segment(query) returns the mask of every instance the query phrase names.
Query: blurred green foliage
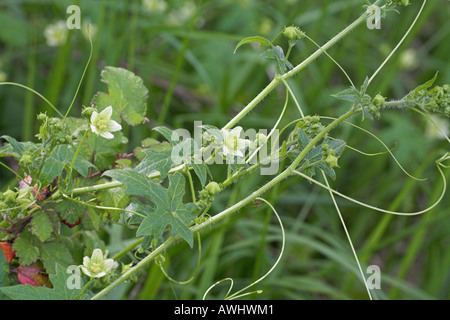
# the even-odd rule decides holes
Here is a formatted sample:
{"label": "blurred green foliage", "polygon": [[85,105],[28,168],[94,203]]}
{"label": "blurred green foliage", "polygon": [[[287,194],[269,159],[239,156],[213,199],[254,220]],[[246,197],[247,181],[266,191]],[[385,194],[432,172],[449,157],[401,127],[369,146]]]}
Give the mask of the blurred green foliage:
{"label": "blurred green foliage", "polygon": [[[319,44],[323,44],[362,13],[364,1],[294,0],[136,1],[76,0],[0,0],[0,69],[3,80],[24,84],[43,94],[64,114],[71,102],[90,52],[89,42],[80,30],[71,30],[64,45],[52,47],[47,44],[44,31],[48,25],[68,18],[67,7],[72,4],[80,5],[82,22],[95,25],[93,57],[72,112],[79,116],[83,105],[88,106],[94,94],[106,88],[99,75],[104,66],[124,67],[142,77],[149,91],[148,122],[134,128],[123,128],[129,139],[127,152],[132,152],[147,136],[159,137],[150,129],[161,123],[170,127],[192,130],[194,120],[221,127],[266,86],[274,72],[274,65],[259,56],[259,50],[246,45],[233,55],[237,42],[246,36],[261,35],[271,39],[285,26],[296,24]],[[249,296],[265,299],[367,299],[365,288],[359,279],[357,267],[328,192],[294,177],[264,196],[278,209],[286,227],[287,245],[284,257],[273,273],[256,288],[264,290],[262,294]],[[382,272],[382,290],[376,290],[376,298],[419,299],[450,299],[450,208],[450,201],[447,195],[439,206],[420,217],[395,217],[373,212],[343,200],[338,202],[364,269],[371,264],[379,265]],[[427,121],[416,113],[392,110],[384,113],[380,121],[356,123],[378,135],[390,148],[396,146],[394,154],[407,171],[416,176],[429,178],[424,183],[411,180],[399,169],[388,155],[369,157],[347,150],[340,159],[334,188],[357,199],[386,209],[409,212],[425,208],[436,200],[443,187],[433,162],[448,149],[447,143],[429,132]],[[225,277],[232,277],[238,290],[270,269],[279,252],[280,231],[270,209],[263,205],[246,208],[202,237],[202,265],[196,280],[185,286],[173,284],[166,280],[156,264],[151,264],[141,276],[134,291],[129,284],[118,287],[109,297],[132,299],[200,298],[211,284]],[[385,66],[369,87],[369,94],[399,98],[440,71],[436,84],[450,83],[449,42],[450,26],[448,1],[434,0],[428,2],[417,24],[397,53]],[[328,51],[343,66],[357,87],[373,73],[408,28],[418,11],[422,1],[413,1],[412,5],[390,14],[382,21],[380,30],[370,30],[363,25]],[[330,96],[349,86],[345,77],[332,61],[323,55],[289,82],[306,114],[337,116],[349,106]],[[52,113],[39,97],[18,87],[0,85],[0,135],[7,134],[21,141],[33,139],[38,127],[36,115],[40,112]],[[281,87],[262,102],[252,114],[239,124],[245,128],[271,128],[282,109],[285,90]],[[181,280],[189,278],[195,268],[197,251],[181,244],[167,252],[166,265],[171,276]],[[262,184],[267,177],[254,175],[219,195],[213,209],[218,212]],[[370,153],[382,151],[382,146],[371,137],[349,126],[343,126],[333,134],[354,147]],[[129,234],[117,224],[101,234],[108,240],[110,253],[115,253],[126,245]],[[301,42],[294,49],[289,59],[295,66],[316,49],[310,42]],[[7,170],[0,168],[1,190],[18,183]],[[293,104],[287,113],[285,123],[298,117],[298,112]],[[227,288],[220,286],[212,294],[223,295]]]}

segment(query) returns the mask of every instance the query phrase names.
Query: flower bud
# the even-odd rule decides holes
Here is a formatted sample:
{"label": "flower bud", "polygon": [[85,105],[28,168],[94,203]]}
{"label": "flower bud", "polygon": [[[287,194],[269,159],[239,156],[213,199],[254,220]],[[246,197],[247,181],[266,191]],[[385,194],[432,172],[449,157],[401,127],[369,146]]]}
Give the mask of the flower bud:
{"label": "flower bud", "polygon": [[205,188],[208,193],[213,196],[221,191],[221,189],[218,183],[213,181],[214,182],[210,182]]}
{"label": "flower bud", "polygon": [[19,162],[22,165],[27,166],[31,164],[32,164],[33,160],[32,156],[28,154],[24,153],[22,157]]}
{"label": "flower bud", "polygon": [[90,119],[90,118],[94,111],[94,108],[92,107],[84,107],[81,114],[84,118]]}
{"label": "flower bud", "polygon": [[385,98],[380,94],[378,94],[374,97],[373,102],[373,103],[375,107],[379,107],[383,106],[385,102]]}
{"label": "flower bud", "polygon": [[338,167],[338,157],[335,156],[330,154],[325,160],[325,162],[327,165],[327,166],[331,168]]}
{"label": "flower bud", "polygon": [[297,41],[305,37],[305,33],[295,26],[289,26],[291,27],[286,27],[283,31],[283,35],[290,41]]}
{"label": "flower bud", "polygon": [[42,122],[43,122],[49,117],[44,113],[40,113],[37,117],[38,120]]}
{"label": "flower bud", "polygon": [[375,104],[369,104],[371,105],[367,106],[367,111],[373,116],[378,119],[382,118],[381,117],[380,108],[374,105]]}
{"label": "flower bud", "polygon": [[56,125],[61,124],[61,120],[57,118],[53,117],[49,119],[49,125],[55,126]]}

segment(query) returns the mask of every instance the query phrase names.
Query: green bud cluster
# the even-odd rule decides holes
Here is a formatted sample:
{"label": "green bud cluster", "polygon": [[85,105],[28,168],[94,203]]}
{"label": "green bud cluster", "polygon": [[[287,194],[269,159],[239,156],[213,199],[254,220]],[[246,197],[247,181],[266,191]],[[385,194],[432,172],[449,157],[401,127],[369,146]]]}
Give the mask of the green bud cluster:
{"label": "green bud cluster", "polygon": [[370,105],[367,106],[367,111],[373,116],[378,119],[381,117],[380,109],[384,106],[385,100],[385,96],[384,98],[381,94],[377,94],[372,101]]}
{"label": "green bud cluster", "polygon": [[49,117],[44,113],[40,113],[37,117],[41,124],[37,137],[42,141],[47,142],[52,138],[54,144],[67,144],[72,142],[72,137],[65,133],[65,128],[63,123],[61,119],[54,117]]}
{"label": "green bud cluster", "polygon": [[434,113],[441,114],[450,117],[450,85],[446,84],[443,86],[436,86],[432,89],[425,93],[421,90],[417,95],[421,96],[419,103],[423,108],[425,110],[429,112]]}
{"label": "green bud cluster", "polygon": [[91,116],[95,110],[93,107],[84,107],[81,114],[83,118],[90,119]]}
{"label": "green bud cluster", "polygon": [[28,166],[32,164],[33,162],[33,156],[26,152],[24,152],[19,162],[20,165],[24,166]]}
{"label": "green bud cluster", "polygon": [[10,222],[14,220],[17,216],[21,210],[25,210],[33,203],[34,199],[33,192],[32,193],[33,187],[20,188],[17,192],[9,189],[4,192],[0,192],[0,210],[2,210],[2,215],[3,219]]}
{"label": "green bud cluster", "polygon": [[212,181],[214,182],[211,182],[207,185],[200,191],[199,192],[199,200],[196,204],[201,208],[205,208],[211,203],[214,201],[214,196],[219,193],[221,189],[220,185],[216,182]]}
{"label": "green bud cluster", "polygon": [[9,208],[21,206],[19,207],[24,210],[29,207],[34,200],[34,197],[32,191],[34,187],[26,187],[18,190],[18,192],[9,189],[2,193],[0,193],[0,209],[4,210]]}
{"label": "green bud cluster", "polygon": [[336,151],[327,144],[322,144],[322,158],[327,166],[332,169],[335,167],[339,167],[338,164],[338,159],[339,159],[336,155]]}
{"label": "green bud cluster", "polygon": [[290,27],[285,27],[283,31],[283,36],[288,40],[291,45],[293,45],[299,40],[303,39],[306,35],[301,29],[296,26],[288,26]]}
{"label": "green bud cluster", "polygon": [[16,192],[13,191],[9,189],[8,190],[2,193],[0,198],[7,204],[14,204],[16,201]]}
{"label": "green bud cluster", "polygon": [[298,123],[297,128],[299,128],[305,132],[307,136],[311,139],[318,135],[319,133],[325,129],[325,125],[324,127],[320,122],[320,118],[317,116],[309,116],[304,118]]}

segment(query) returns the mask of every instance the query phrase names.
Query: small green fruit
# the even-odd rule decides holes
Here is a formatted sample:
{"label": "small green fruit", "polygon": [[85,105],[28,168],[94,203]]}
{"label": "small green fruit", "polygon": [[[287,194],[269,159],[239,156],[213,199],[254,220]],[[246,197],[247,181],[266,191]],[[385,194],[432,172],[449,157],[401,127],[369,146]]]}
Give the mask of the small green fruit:
{"label": "small green fruit", "polygon": [[210,182],[205,188],[208,193],[213,196],[221,191],[221,189],[218,183],[213,181],[214,182]]}
{"label": "small green fruit", "polygon": [[380,94],[377,94],[374,98],[373,100],[373,104],[377,107],[379,107],[383,106],[385,102],[385,98]]}
{"label": "small green fruit", "polygon": [[325,159],[325,164],[326,162],[327,166],[331,168],[331,169],[335,167],[338,167],[338,158],[336,156],[330,155]]}
{"label": "small green fruit", "polygon": [[301,39],[305,37],[305,33],[295,26],[289,26],[291,27],[286,27],[283,31],[283,35],[290,41],[296,41]]}

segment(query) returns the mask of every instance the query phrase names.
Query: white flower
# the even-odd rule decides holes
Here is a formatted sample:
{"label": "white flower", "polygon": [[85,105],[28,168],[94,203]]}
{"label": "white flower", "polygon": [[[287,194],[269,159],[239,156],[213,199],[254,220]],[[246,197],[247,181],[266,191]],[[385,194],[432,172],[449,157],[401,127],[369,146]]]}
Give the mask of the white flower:
{"label": "white flower", "polygon": [[243,150],[251,144],[250,140],[240,138],[242,127],[238,126],[231,130],[223,129],[221,131],[223,139],[223,155],[226,156],[230,155],[244,157]]}
{"label": "white flower", "polygon": [[122,127],[120,124],[115,121],[110,119],[112,115],[113,111],[112,106],[109,106],[99,113],[94,111],[91,116],[91,124],[90,126],[92,131],[98,135],[102,136],[104,138],[113,140],[114,136],[111,132],[121,131]]}
{"label": "white flower", "polygon": [[196,4],[191,1],[187,1],[183,2],[183,6],[175,10],[171,10],[168,15],[167,21],[169,25],[178,26],[185,24],[192,16],[195,12],[196,8]]}
{"label": "white flower", "polygon": [[420,64],[418,54],[416,50],[412,49],[407,49],[401,53],[399,59],[400,63],[400,67],[403,69],[409,70],[413,69]]}
{"label": "white flower", "polygon": [[90,258],[86,256],[83,259],[83,264],[81,267],[82,271],[88,276],[92,278],[100,278],[104,276],[117,267],[117,263],[112,259],[106,259],[107,252],[104,257],[101,249],[95,249],[92,254]]}
{"label": "white flower", "polygon": [[144,10],[149,12],[152,13],[161,13],[165,11],[167,7],[167,3],[163,0],[143,0],[143,6]]}
{"label": "white flower", "polygon": [[65,22],[61,20],[53,24],[48,25],[45,29],[44,31],[44,35],[46,39],[48,45],[52,47],[56,47],[65,44],[65,43],[67,39],[68,31],[67,27],[66,22]]}

